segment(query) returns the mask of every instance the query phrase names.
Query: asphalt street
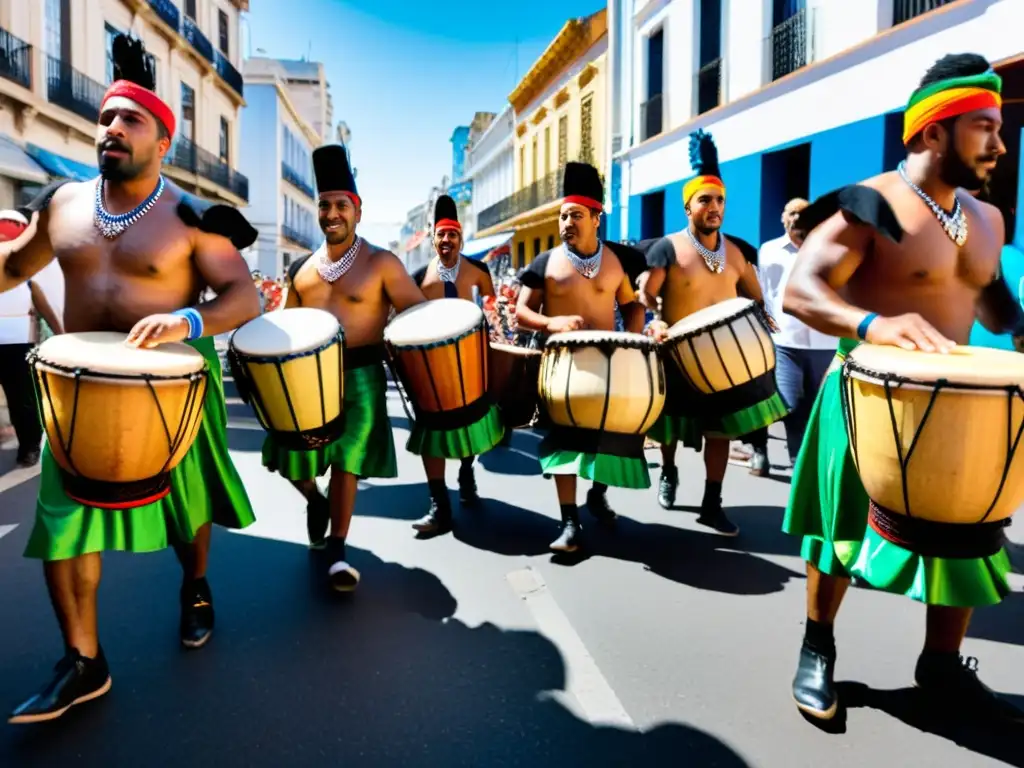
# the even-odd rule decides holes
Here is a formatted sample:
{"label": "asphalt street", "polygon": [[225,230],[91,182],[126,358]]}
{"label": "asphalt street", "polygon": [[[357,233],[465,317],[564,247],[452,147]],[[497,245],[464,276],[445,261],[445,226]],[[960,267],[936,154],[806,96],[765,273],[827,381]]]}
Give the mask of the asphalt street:
{"label": "asphalt street", "polygon": [[[743,531],[737,540],[714,536],[694,523],[704,480],[700,456],[680,449],[680,508],[663,511],[650,492],[609,491],[620,518],[613,532],[586,525],[590,556],[570,563],[554,561],[546,547],[557,531],[554,485],[539,474],[534,433],[516,433],[511,447],[484,455],[476,472],[485,510],[457,513],[457,533],[423,542],[409,527],[426,509],[426,488],[419,460],[404,451],[408,423],[392,391],[391,404],[401,476],[362,484],[350,540],[350,559],[364,577],[357,594],[345,598],[325,592],[323,563],[306,549],[303,507],[288,483],[260,466],[262,433],[245,405],[230,403],[232,454],[256,509],[258,522],[243,532],[215,531],[209,576],[218,613],[213,642],[196,653],[180,649],[177,639],[179,569],[172,553],[106,556],[100,606],[101,638],[114,675],[111,693],[52,724],[32,727],[0,726],[0,766],[133,765],[148,766],[705,766],[775,768],[806,766],[1024,766],[1024,732],[1006,728],[974,729],[938,716],[910,688],[923,633],[923,606],[865,589],[852,590],[838,622],[839,665],[846,709],[829,733],[803,720],[791,702],[790,683],[803,628],[804,578],[798,543],[778,530],[789,488],[784,469],[765,480],[732,465],[725,483],[724,501]],[[38,471],[13,470],[14,450],[2,450],[0,468],[0,706],[11,708],[46,680],[62,649],[38,563],[21,557],[32,523]],[[978,612],[964,651],[979,658],[982,678],[1024,705],[1024,549],[1015,544],[1014,594],[1000,606]],[[771,440],[772,460],[781,463],[785,444]],[[652,477],[657,479],[658,452],[651,451]],[[1024,543],[1020,522],[1010,537]],[[455,465],[448,478],[455,499]]]}

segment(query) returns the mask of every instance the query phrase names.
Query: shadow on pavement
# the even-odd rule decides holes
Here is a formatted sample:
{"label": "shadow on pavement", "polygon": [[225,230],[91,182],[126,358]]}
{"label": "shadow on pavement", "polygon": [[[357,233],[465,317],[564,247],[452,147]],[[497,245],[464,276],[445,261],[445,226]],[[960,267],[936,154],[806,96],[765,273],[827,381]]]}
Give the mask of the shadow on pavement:
{"label": "shadow on pavement", "polygon": [[976,638],[1016,645],[1024,645],[1024,594],[1015,591],[996,607],[975,609],[967,635]]}
{"label": "shadow on pavement", "polygon": [[[0,728],[0,764],[46,766],[82,762],[95,765],[198,766],[365,765],[412,766],[692,765],[744,768],[748,763],[719,739],[686,725],[668,724],[645,733],[590,725],[544,694],[566,686],[566,668],[557,647],[534,631],[504,631],[490,624],[472,628],[454,620],[436,621],[455,607],[440,581],[428,573],[383,562],[364,552],[352,552],[365,577],[358,593],[348,597],[333,596],[311,580],[310,556],[299,546],[216,531],[210,577],[218,609],[218,631],[210,645],[198,652],[179,651],[176,639],[178,569],[171,554],[107,556],[100,605],[102,634],[114,681],[111,693],[47,726]],[[0,664],[3,703],[11,706],[45,680],[60,646],[37,566],[12,558],[0,559],[0,611],[19,618],[17,633],[4,633]]]}

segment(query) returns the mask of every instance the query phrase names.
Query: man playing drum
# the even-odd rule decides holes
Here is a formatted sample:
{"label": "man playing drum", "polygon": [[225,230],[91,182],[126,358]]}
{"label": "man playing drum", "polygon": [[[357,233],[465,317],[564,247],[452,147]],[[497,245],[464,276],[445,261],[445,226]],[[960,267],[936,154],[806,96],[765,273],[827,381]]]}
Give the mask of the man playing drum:
{"label": "man playing drum", "polygon": [[[492,406],[482,418],[470,426],[452,431],[429,430],[417,423],[406,446],[411,452],[421,455],[428,482],[431,505],[427,515],[413,523],[413,528],[424,534],[443,534],[452,530],[452,512],[445,479],[445,463],[447,459],[460,459],[459,481],[460,502],[467,507],[477,507],[479,503],[473,468],[474,458],[498,445],[503,440],[504,432],[496,406]],[[493,297],[495,293],[489,270],[479,262],[461,257],[462,232],[454,199],[442,194],[435,204],[434,227],[434,246],[438,256],[413,274],[413,278],[428,300],[447,298],[475,299],[474,288],[480,297]]]}
{"label": "man playing drum", "polygon": [[[614,331],[617,305],[621,306],[626,331],[639,334],[643,328],[643,307],[638,305],[634,285],[645,267],[637,252],[625,246],[613,246],[598,239],[598,229],[603,208],[603,186],[596,168],[586,164],[569,162],[564,171],[564,194],[559,217],[561,247],[540,254],[519,276],[522,286],[517,306],[517,320],[520,327],[549,335],[583,329]],[[577,509],[576,476],[592,480],[593,485],[587,496],[588,510],[598,520],[610,522],[616,518],[606,499],[606,487],[649,487],[646,461],[608,455],[560,449],[557,444],[557,430],[552,430],[540,446],[539,458],[543,473],[554,476],[561,513],[561,534],[549,547],[556,552],[574,552],[580,545],[580,525]]]}
{"label": "man playing drum", "polygon": [[[853,461],[841,403],[841,362],[861,341],[929,352],[948,352],[957,344],[966,344],[977,316],[991,331],[1021,333],[1021,311],[998,273],[1005,226],[998,211],[961,190],[980,190],[1006,149],[1001,140],[1001,81],[982,56],[965,54],[944,56],[926,73],[905,111],[903,138],[908,157],[897,169],[822,197],[801,215],[801,227],[810,232],[798,255],[784,298],[784,310],[818,331],[841,338],[837,356],[816,399],[795,468],[783,530],[803,537],[802,554],[807,562],[807,623],[792,692],[800,710],[820,720],[834,717],[839,703],[833,676],[836,654],[833,624],[852,574],[885,591],[905,595],[928,605],[924,646],[915,670],[915,682],[935,703],[972,716],[1021,718],[1021,713],[978,681],[975,659],[962,659],[959,652],[974,607],[998,603],[1009,591],[1005,576],[1011,567],[1004,548],[994,556],[945,558],[919,555],[868,525],[869,501]],[[883,440],[883,434],[861,439]]]}
{"label": "man playing drum", "polygon": [[[240,250],[253,242],[257,233],[234,208],[209,204],[185,194],[162,178],[161,167],[176,126],[172,109],[155,95],[152,62],[139,42],[120,35],[113,42],[115,78],[102,102],[97,135],[99,178],[91,182],[54,184],[21,212],[30,222],[23,236],[0,247],[0,291],[8,290],[35,275],[56,257],[68,284],[64,316],[66,332],[129,331],[128,344],[145,348],[187,340],[207,358],[210,371],[201,430],[187,455],[171,474],[171,492],[162,500],[137,508],[108,510],[85,506],[67,497],[50,446],[44,448],[35,524],[25,555],[44,560],[44,573],[66,647],[51,682],[13,712],[11,723],[37,722],[57,718],[72,705],[102,696],[111,686],[110,672],[98,640],[97,599],[103,550],[150,552],[173,545],[183,566],[180,639],[188,647],[201,647],[210,637],[214,623],[211,591],[205,577],[212,521],[236,529],[254,522],[252,507],[227,451],[225,402],[213,339],[259,315],[259,300]],[[215,300],[195,306],[206,286],[217,292]]]}
{"label": "man playing drum", "polygon": [[[649,330],[660,342],[667,338],[669,326],[697,311],[742,294],[765,308],[760,283],[752,261],[745,258],[739,242],[721,233],[725,209],[725,189],[718,166],[717,151],[710,135],[698,130],[690,138],[690,160],[696,175],[683,188],[683,201],[690,225],[683,232],[665,237],[647,251],[648,270],[640,281],[642,298],[646,306],[658,315]],[[730,438],[721,436],[722,425],[718,419],[696,418],[683,404],[684,381],[673,362],[666,363],[668,397],[662,415],[649,434],[661,447],[663,462],[659,490],[659,502],[668,509],[674,504],[678,481],[678,472],[675,461],[677,442],[700,451],[703,436],[706,483],[698,522],[724,535],[737,536],[740,529],[726,516],[722,506],[721,489],[728,463]],[[785,406],[777,396],[733,417],[740,423],[734,431],[736,437],[750,433],[785,415]]]}
{"label": "man playing drum", "polygon": [[[322,448],[306,451],[286,449],[268,435],[263,446],[263,465],[288,479],[307,499],[307,527],[311,547],[328,549],[328,580],[334,590],[346,592],[356,589],[361,575],[346,561],[345,542],[353,516],[358,478],[393,478],[397,476],[396,456],[386,400],[387,380],[384,368],[383,330],[393,306],[398,312],[425,300],[396,255],[371,245],[355,233],[361,217],[361,202],[344,147],[330,144],[313,151],[313,162],[319,196],[319,223],[327,241],[316,251],[289,266],[286,308],[303,306],[329,311],[339,320],[345,332],[344,373],[344,432],[336,441]],[[314,480],[328,471],[332,470],[326,504]],[[329,523],[331,536],[325,539]]]}

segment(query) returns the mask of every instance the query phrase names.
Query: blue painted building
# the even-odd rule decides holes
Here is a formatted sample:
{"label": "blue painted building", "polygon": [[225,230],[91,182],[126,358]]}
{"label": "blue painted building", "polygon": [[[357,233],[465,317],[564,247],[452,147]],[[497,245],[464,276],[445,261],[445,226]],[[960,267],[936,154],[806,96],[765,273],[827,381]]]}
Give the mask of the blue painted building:
{"label": "blue painted building", "polygon": [[454,183],[460,181],[464,178],[466,153],[470,137],[470,126],[458,126],[454,131],[451,137],[450,141],[452,145],[452,171],[451,178]]}

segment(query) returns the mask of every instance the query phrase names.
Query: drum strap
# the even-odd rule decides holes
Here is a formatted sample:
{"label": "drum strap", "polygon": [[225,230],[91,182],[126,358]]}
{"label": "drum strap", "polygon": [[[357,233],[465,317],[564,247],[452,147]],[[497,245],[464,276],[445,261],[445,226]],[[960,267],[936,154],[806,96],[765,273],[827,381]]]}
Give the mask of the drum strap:
{"label": "drum strap", "polygon": [[579,428],[557,426],[552,428],[549,434],[550,444],[557,449],[582,453],[597,453],[626,458],[642,458],[644,454],[644,434],[628,434]]}
{"label": "drum strap", "polygon": [[448,431],[465,428],[475,423],[487,415],[494,402],[491,396],[485,393],[482,397],[467,405],[453,410],[434,412],[416,409],[416,422],[429,430]]}
{"label": "drum strap", "polygon": [[1010,523],[1010,518],[1001,521],[974,524],[944,523],[920,519],[893,512],[871,501],[869,509],[869,525],[886,540],[921,556],[960,559],[988,557],[997,554],[1006,542],[1005,529]]}
{"label": "drum strap", "polygon": [[[697,390],[677,372],[673,370],[666,378],[667,388],[666,412],[673,416],[717,418],[733,414],[769,398],[776,393],[775,369],[773,369],[744,383],[726,390],[710,394],[705,394]],[[671,361],[666,361],[666,369],[677,364]]]}
{"label": "drum strap", "polygon": [[383,343],[370,344],[352,348],[346,348],[344,352],[344,370],[351,370],[368,367],[381,363],[384,359],[385,348]]}

